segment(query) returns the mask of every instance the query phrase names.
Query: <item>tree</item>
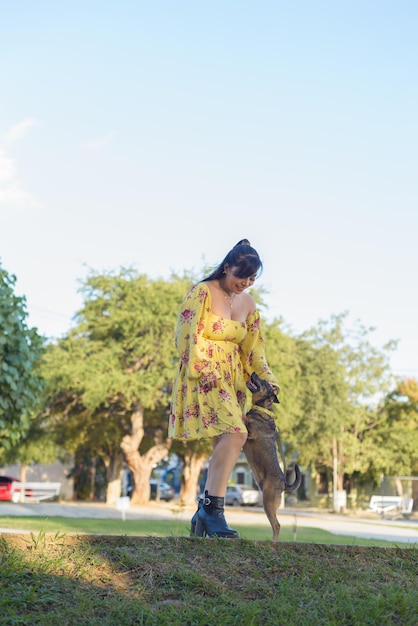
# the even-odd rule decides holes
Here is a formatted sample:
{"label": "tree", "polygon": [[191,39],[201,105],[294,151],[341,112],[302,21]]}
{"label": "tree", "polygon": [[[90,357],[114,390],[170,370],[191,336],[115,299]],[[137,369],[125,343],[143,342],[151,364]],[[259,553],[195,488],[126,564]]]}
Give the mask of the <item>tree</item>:
{"label": "tree", "polygon": [[374,468],[377,475],[383,474],[392,475],[404,475],[409,476],[418,474],[418,381],[413,378],[399,381],[394,389],[385,397],[379,410],[377,427],[370,434],[371,443],[375,448],[377,453],[374,459]]}
{"label": "tree", "polygon": [[38,333],[36,328],[29,328],[27,322],[26,299],[22,296],[16,296],[14,292],[16,277],[7,273],[0,265],[0,418],[0,443],[2,448],[9,449],[14,446],[29,428],[32,414],[40,402],[43,386],[43,382],[38,370],[38,366],[43,350],[44,341]]}
{"label": "tree", "polygon": [[[45,375],[49,380],[49,388],[51,395],[47,407],[47,412],[49,416],[49,431],[61,449],[73,454],[75,458],[82,458],[84,466],[89,456],[92,462],[98,456],[106,470],[107,488],[107,503],[114,503],[120,494],[120,476],[123,465],[123,454],[119,443],[127,431],[129,420],[125,418],[125,407],[119,405],[115,401],[110,407],[102,406],[90,410],[84,406],[80,398],[80,394],[70,389],[56,390],[65,383],[70,384],[66,378],[69,374],[65,367],[64,359],[60,359],[60,350],[52,349],[47,354],[47,360],[48,366],[44,366]],[[53,368],[55,380],[51,381]],[[94,496],[93,488],[90,494],[90,498]],[[58,369],[63,366],[62,370]]]}
{"label": "tree", "polygon": [[[122,453],[134,477],[135,489],[131,499],[134,504],[141,504],[149,500],[149,479],[153,466],[168,454],[172,441],[167,439],[168,408],[175,368],[178,360],[174,345],[174,331],[181,299],[191,283],[190,276],[173,276],[169,281],[153,280],[130,269],[123,269],[116,273],[91,273],[82,286],[83,306],[76,318],[76,325],[65,338],[49,348],[45,362],[45,371],[49,381],[50,399],[50,410],[56,417],[57,429],[64,425],[67,438],[69,433],[73,446],[82,441],[90,445],[109,467],[108,501],[113,501],[120,488],[119,479]],[[152,437],[146,437],[148,426],[154,432]]]}
{"label": "tree", "polygon": [[330,321],[322,321],[314,328],[299,336],[302,392],[301,412],[295,426],[301,451],[301,456],[307,464],[322,464],[331,471],[337,464],[337,490],[343,490],[344,474],[356,471],[366,472],[372,461],[370,451],[364,443],[366,434],[376,426],[377,398],[387,393],[390,382],[389,355],[396,342],[389,342],[381,348],[376,348],[370,341],[370,335],[373,329],[367,329],[357,321],[350,329],[345,326],[347,313],[331,317]]}
{"label": "tree", "polygon": [[54,434],[48,426],[42,414],[35,414],[30,420],[29,428],[20,439],[8,448],[0,449],[0,464],[4,465],[20,462],[20,481],[25,483],[27,466],[31,463],[53,463],[59,455],[60,450],[54,438]]}
{"label": "tree", "polygon": [[209,439],[203,439],[186,442],[180,441],[174,442],[172,449],[182,461],[183,465],[182,480],[182,484],[179,496],[182,503],[186,505],[190,505],[196,503],[196,492],[198,484],[199,476],[205,461],[212,454],[212,441]]}
{"label": "tree", "polygon": [[280,387],[279,399],[281,404],[275,406],[277,426],[281,434],[286,451],[295,451],[297,447],[297,439],[294,435],[293,427],[300,412],[301,394],[300,378],[301,374],[301,365],[297,339],[291,334],[290,330],[284,328],[284,323],[282,319],[274,319],[271,323],[263,323],[263,331],[265,339],[265,347],[267,360],[271,369],[278,379]]}

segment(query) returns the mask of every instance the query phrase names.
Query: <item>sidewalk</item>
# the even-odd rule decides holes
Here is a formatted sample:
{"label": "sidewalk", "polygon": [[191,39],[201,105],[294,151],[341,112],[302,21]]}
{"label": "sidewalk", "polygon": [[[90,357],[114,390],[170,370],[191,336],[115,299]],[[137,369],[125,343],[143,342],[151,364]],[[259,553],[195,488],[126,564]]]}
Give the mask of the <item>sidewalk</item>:
{"label": "sidewalk", "polygon": [[[418,544],[418,518],[389,520],[376,519],[354,515],[342,515],[315,510],[287,508],[278,510],[278,518],[283,526],[308,527],[320,528],[335,534],[342,534],[361,538],[376,539],[402,543]],[[75,517],[84,518],[121,519],[123,514],[115,507],[111,507],[101,503],[43,503],[17,504],[6,502],[0,502],[0,532],[10,532],[5,528],[1,528],[3,516]],[[176,502],[166,503],[150,502],[147,506],[131,507],[125,511],[126,520],[183,520],[188,523],[194,510],[189,507],[180,508]],[[258,524],[270,527],[264,512],[261,508],[254,509],[227,507],[229,524]]]}

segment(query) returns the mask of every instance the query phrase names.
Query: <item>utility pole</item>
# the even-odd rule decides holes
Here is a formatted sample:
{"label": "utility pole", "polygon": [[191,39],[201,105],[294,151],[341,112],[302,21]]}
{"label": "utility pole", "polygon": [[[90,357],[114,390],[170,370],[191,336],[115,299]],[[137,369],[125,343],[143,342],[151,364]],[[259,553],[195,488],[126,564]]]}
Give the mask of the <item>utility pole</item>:
{"label": "utility pole", "polygon": [[334,452],[333,461],[333,508],[334,512],[339,512],[340,508],[338,500],[338,492],[337,488],[338,478],[338,462],[336,454]]}

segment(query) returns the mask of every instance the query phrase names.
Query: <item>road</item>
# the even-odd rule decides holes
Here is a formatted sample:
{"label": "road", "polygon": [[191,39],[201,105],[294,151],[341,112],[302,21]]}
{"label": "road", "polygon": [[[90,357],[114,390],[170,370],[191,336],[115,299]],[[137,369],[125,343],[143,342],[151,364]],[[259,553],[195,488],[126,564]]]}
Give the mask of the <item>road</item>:
{"label": "road", "polygon": [[[288,508],[278,510],[278,518],[283,526],[302,527],[315,527],[337,534],[341,534],[360,538],[379,539],[401,543],[418,544],[418,517],[415,513],[411,519],[383,520],[379,518],[365,517],[350,514],[342,515],[316,510]],[[15,529],[2,528],[2,517],[12,516],[69,517],[113,519],[122,519],[122,515],[129,520],[145,519],[150,520],[183,520],[188,523],[193,512],[189,507],[181,509],[176,503],[162,503],[151,502],[148,506],[130,507],[123,512],[115,507],[111,507],[101,503],[78,503],[74,502],[64,503],[18,503],[0,502],[0,532],[20,532]],[[269,525],[263,510],[257,509],[227,507],[227,517],[229,524],[252,524]]]}

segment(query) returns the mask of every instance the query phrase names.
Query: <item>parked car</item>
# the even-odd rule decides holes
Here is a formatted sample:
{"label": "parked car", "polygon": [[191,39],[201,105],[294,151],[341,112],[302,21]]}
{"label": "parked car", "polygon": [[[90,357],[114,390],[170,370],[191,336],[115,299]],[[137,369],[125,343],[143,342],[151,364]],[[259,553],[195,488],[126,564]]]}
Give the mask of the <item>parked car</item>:
{"label": "parked car", "polygon": [[[175,490],[169,485],[166,482],[152,478],[150,480],[151,499],[156,500],[157,498],[157,487],[159,484],[159,499],[167,502],[171,500],[175,497]],[[134,490],[134,484],[132,474],[129,470],[125,470],[122,480],[122,495],[126,495],[131,497]]]}
{"label": "parked car", "polygon": [[157,492],[158,490],[159,499],[163,500],[168,502],[174,498],[175,494],[174,488],[169,485],[165,482],[154,479],[150,479],[151,497],[152,501],[157,499]]}
{"label": "parked car", "polygon": [[7,501],[12,501],[12,494],[11,490],[12,488],[12,484],[15,482],[19,483],[20,481],[15,478],[7,476],[0,476],[0,500]]}
{"label": "parked car", "polygon": [[258,490],[246,485],[231,485],[227,487],[225,499],[225,505],[240,506],[246,505],[251,506],[255,506],[260,503],[260,493]]}

